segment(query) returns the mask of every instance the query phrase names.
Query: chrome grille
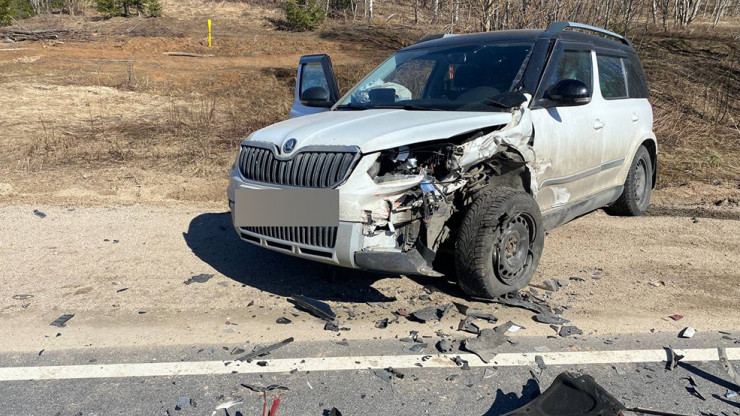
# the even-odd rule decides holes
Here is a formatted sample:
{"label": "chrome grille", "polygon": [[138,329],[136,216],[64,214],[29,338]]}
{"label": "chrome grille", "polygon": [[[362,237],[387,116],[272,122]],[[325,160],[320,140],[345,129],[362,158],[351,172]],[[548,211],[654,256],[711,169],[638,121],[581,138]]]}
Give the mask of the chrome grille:
{"label": "chrome grille", "polygon": [[264,236],[295,243],[325,248],[334,248],[335,246],[337,231],[338,227],[324,226],[287,226],[257,227],[251,226],[249,227],[242,227],[243,230]]}
{"label": "chrome grille", "polygon": [[275,157],[271,149],[249,146],[243,146],[239,167],[242,175],[246,179],[258,182],[295,187],[326,188],[334,187],[344,180],[350,169],[356,153],[351,151],[304,151],[299,153],[287,160],[280,160]]}

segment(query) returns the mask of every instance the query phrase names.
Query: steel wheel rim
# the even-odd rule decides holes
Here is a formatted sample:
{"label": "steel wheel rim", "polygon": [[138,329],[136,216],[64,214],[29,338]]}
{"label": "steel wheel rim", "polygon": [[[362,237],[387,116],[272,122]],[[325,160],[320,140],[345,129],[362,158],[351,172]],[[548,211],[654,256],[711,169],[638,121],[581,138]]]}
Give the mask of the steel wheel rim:
{"label": "steel wheel rim", "polygon": [[517,279],[527,272],[532,263],[534,256],[532,250],[536,233],[536,228],[534,220],[528,213],[520,213],[507,220],[503,226],[497,244],[494,248],[493,257],[493,265],[498,277],[505,281],[511,281]]}
{"label": "steel wheel rim", "polygon": [[635,174],[634,178],[635,188],[635,197],[637,200],[638,204],[642,204],[645,197],[646,192],[647,188],[647,169],[645,160],[641,158],[638,162],[635,168]]}

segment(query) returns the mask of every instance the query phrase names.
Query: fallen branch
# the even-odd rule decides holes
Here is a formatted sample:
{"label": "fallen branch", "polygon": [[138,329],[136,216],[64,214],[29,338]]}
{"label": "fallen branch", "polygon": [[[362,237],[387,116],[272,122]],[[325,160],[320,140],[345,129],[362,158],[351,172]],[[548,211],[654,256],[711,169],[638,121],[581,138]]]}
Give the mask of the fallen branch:
{"label": "fallen branch", "polygon": [[215,55],[211,54],[198,54],[182,52],[165,52],[162,54],[169,56],[173,56],[194,57],[199,58],[208,57],[212,57]]}

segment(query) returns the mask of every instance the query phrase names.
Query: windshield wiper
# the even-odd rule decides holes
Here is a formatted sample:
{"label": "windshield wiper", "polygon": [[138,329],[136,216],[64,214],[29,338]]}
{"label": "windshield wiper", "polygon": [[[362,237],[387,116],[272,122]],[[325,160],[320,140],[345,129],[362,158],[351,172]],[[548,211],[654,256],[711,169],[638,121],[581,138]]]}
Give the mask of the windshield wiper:
{"label": "windshield wiper", "polygon": [[403,105],[384,105],[374,106],[370,108],[377,109],[401,109],[409,111],[443,111],[442,109],[415,105],[409,104]]}

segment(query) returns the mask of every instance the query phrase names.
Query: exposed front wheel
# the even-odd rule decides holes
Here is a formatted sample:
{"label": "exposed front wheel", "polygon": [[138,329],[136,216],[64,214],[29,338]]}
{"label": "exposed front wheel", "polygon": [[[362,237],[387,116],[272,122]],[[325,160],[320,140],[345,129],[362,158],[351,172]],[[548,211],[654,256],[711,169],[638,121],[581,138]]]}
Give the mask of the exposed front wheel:
{"label": "exposed front wheel", "polygon": [[640,146],[634,158],[625,182],[623,191],[619,199],[604,209],[606,212],[613,215],[632,216],[640,216],[646,211],[649,205],[652,188],[653,168],[651,159],[647,150],[644,146]]}
{"label": "exposed front wheel", "polygon": [[544,246],[544,233],[539,207],[533,198],[524,191],[503,187],[489,189],[481,192],[469,208],[461,225],[455,247],[456,272],[460,286],[468,295],[485,298],[491,298],[523,288],[528,284],[538,264]]}

